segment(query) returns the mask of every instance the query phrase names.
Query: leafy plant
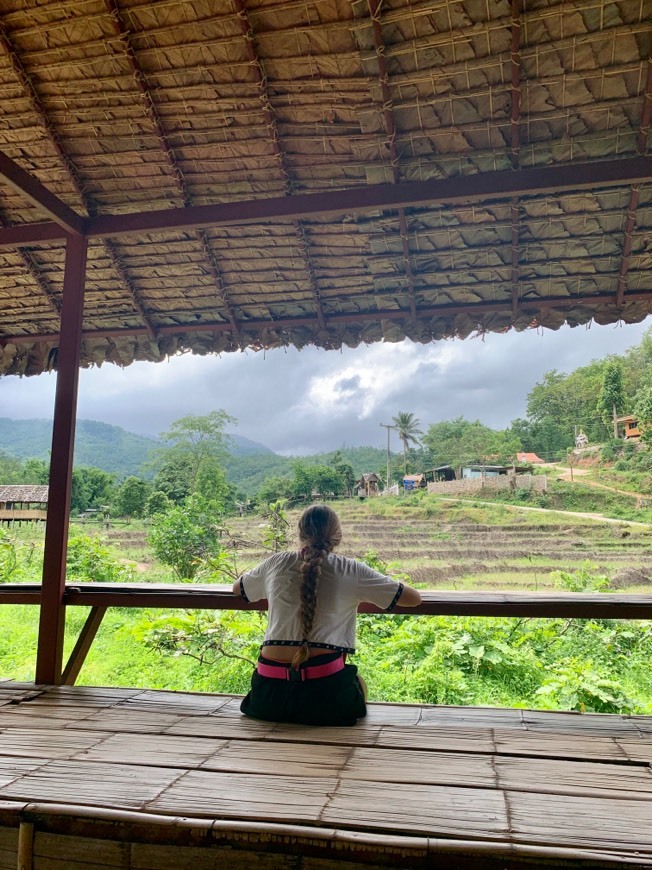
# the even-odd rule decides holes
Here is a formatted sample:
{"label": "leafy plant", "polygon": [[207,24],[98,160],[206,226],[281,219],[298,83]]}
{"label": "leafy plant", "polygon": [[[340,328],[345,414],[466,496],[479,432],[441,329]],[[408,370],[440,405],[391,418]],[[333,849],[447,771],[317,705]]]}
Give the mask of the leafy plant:
{"label": "leafy plant", "polygon": [[164,564],[169,565],[181,580],[194,579],[204,561],[216,557],[222,550],[220,540],[223,530],[217,506],[197,493],[188,497],[182,506],[173,506],[166,513],[154,515],[149,535],[149,541],[155,554]]}
{"label": "leafy plant", "polygon": [[598,567],[588,562],[584,562],[581,567],[573,571],[564,571],[554,572],[555,584],[570,592],[599,592],[609,587],[611,581],[609,577],[605,575],[597,574]]}
{"label": "leafy plant", "polygon": [[269,510],[266,516],[267,522],[262,538],[263,545],[267,548],[271,549],[276,553],[286,548],[288,543],[288,531],[289,525],[284,508],[286,503],[286,499],[279,499],[269,504]]}
{"label": "leafy plant", "polygon": [[112,583],[133,581],[134,571],[132,565],[122,563],[114,557],[104,541],[98,537],[92,537],[75,530],[71,530],[68,543],[67,558],[67,579],[85,582],[99,582]]}
{"label": "leafy plant", "polygon": [[635,702],[625,694],[615,680],[604,677],[594,670],[592,662],[571,658],[562,663],[552,666],[552,675],[544,680],[542,685],[536,692],[538,697],[553,708],[576,710],[580,712],[631,713],[636,707]]}

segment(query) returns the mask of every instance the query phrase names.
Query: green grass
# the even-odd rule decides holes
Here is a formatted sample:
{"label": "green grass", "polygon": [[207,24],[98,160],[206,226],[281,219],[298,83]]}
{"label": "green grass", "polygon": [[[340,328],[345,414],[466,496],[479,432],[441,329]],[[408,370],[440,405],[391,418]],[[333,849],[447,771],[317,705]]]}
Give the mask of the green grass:
{"label": "green grass", "polygon": [[[570,626],[559,620],[472,620],[450,617],[382,617],[362,625],[360,651],[356,659],[370,685],[370,698],[382,700],[569,708],[585,703],[573,688],[579,668],[596,687],[590,704],[621,704],[621,710],[652,711],[652,644],[643,625],[623,623],[612,642],[609,625],[577,621]],[[588,558],[609,575],[629,565],[642,568],[651,563],[652,531],[606,525],[557,514],[516,512],[510,505],[438,500],[431,496],[419,494],[402,499],[379,499],[362,504],[336,503],[346,532],[343,551],[360,555],[370,550],[418,579],[432,569],[436,589],[538,591],[557,588],[551,565],[568,570],[581,567]],[[250,675],[249,665],[226,660],[204,667],[186,656],[161,655],[145,646],[139,636],[156,616],[171,617],[173,613],[110,608],[81,673],[78,683],[200,691],[244,692]],[[1,606],[0,610],[0,676],[28,681],[33,679],[38,617],[36,607]],[[167,582],[174,579],[169,569],[155,561],[144,545],[146,528],[141,522],[104,529],[83,527],[103,539],[113,560],[134,562],[147,569],[136,574],[136,581]],[[16,542],[23,552],[32,551],[31,580],[38,580],[43,530],[39,527],[16,529]],[[67,657],[86,617],[86,609],[68,608]],[[259,517],[230,520],[235,532],[250,541],[260,536]],[[640,570],[629,585],[618,590],[649,592],[651,587],[639,583]],[[239,557],[242,566],[258,559],[259,544]],[[243,627],[253,614],[223,615]],[[552,698],[542,693],[551,674],[557,674]],[[599,699],[601,680],[618,684],[604,689],[605,701]],[[637,637],[623,641],[631,627]],[[502,636],[509,638],[505,649],[499,648]],[[293,526],[299,513],[293,511],[289,519]],[[250,655],[255,656],[255,642],[250,642]]]}

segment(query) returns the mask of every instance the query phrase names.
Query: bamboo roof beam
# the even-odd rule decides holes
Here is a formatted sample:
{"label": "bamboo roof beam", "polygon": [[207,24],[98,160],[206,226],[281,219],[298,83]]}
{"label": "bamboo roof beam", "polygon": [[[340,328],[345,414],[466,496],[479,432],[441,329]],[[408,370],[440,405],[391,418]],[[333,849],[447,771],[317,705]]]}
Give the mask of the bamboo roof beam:
{"label": "bamboo roof beam", "polygon": [[[627,209],[622,250],[622,257],[618,277],[616,293],[616,304],[621,307],[625,301],[625,294],[627,290],[627,276],[629,269],[633,239],[633,235],[636,224],[636,212],[640,199],[640,190],[638,185],[632,185]],[[646,84],[644,90],[640,126],[636,143],[637,153],[642,156],[646,154],[651,118],[652,120],[652,55],[648,59]]]}
{"label": "bamboo roof beam", "polygon": [[[139,61],[132,43],[133,38],[127,26],[116,0],[104,0],[104,5],[111,18],[115,32],[121,43],[125,56],[133,74],[133,78],[140,93],[147,116],[153,126],[154,132],[172,174],[185,208],[192,206],[192,200],[183,171],[177,159],[164,128],[158,111],[148,86],[145,73]],[[214,251],[209,236],[204,228],[198,228],[195,233],[208,266],[208,270],[215,284],[218,297],[225,310],[227,318],[235,334],[239,334],[240,330],[237,319],[222,277],[217,256]]]}
{"label": "bamboo roof beam", "polygon": [[[97,207],[87,192],[76,166],[68,154],[52,121],[44,107],[40,97],[19,55],[4,29],[0,23],[0,45],[10,60],[13,71],[30,103],[32,109],[40,120],[57,155],[65,168],[74,190],[88,214],[92,216],[97,213]],[[105,244],[105,249],[120,279],[130,295],[133,304],[145,325],[147,334],[153,337],[155,332],[148,315],[132,283],[128,280],[126,269],[120,258],[116,244],[109,245]],[[86,221],[81,218],[84,230]]]}
{"label": "bamboo roof beam", "polygon": [[[388,139],[387,143],[390,155],[393,184],[401,184],[400,159],[396,142],[397,132],[392,109],[392,98],[389,85],[389,72],[385,56],[386,50],[382,33],[381,14],[382,0],[368,0],[368,5],[372,26],[379,83],[383,102],[382,111],[383,122]],[[416,321],[415,281],[410,259],[409,238],[409,228],[404,208],[400,207],[397,212],[398,218],[404,271],[407,282],[410,301],[411,318]]]}
{"label": "bamboo roof beam", "polygon": [[[295,184],[288,169],[286,156],[283,148],[276,118],[269,94],[265,69],[256,48],[255,35],[244,0],[234,0],[242,34],[245,40],[246,52],[254,74],[260,102],[272,149],[282,176],[286,194],[291,197],[295,190]],[[310,246],[308,235],[302,221],[296,219],[293,223],[296,237],[305,265],[306,279],[310,289],[320,329],[327,328],[317,281],[312,264]]]}

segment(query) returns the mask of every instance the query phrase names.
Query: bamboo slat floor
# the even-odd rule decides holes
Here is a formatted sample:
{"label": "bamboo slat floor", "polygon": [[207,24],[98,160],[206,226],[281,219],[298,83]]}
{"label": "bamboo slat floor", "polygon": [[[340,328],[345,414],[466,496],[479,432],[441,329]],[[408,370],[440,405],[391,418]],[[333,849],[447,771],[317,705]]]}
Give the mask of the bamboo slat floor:
{"label": "bamboo slat floor", "polygon": [[[147,836],[131,841],[115,832],[122,820],[178,829],[181,821],[227,838],[245,830],[249,849],[256,825],[265,827],[270,853],[258,842],[256,860],[229,861],[229,866],[282,868],[294,866],[283,851],[275,853],[268,838],[289,830],[318,851],[319,838],[345,842],[355,851],[355,837],[366,845],[360,866],[459,866],[440,863],[445,854],[508,855],[499,866],[524,866],[517,861],[569,860],[579,866],[620,865],[652,867],[652,717],[379,704],[371,706],[367,720],[352,728],[310,728],[245,720],[238,711],[238,697],[85,687],[42,687],[0,681],[0,868],[17,867],[18,821],[33,820],[37,834],[29,827],[35,868],[129,867],[211,867],[193,840],[184,858],[167,865],[157,838],[145,848]],[[56,828],[62,817],[77,817],[76,838],[85,824],[113,821],[110,838],[103,827],[84,835],[94,837],[92,850],[72,843],[69,828]]]}

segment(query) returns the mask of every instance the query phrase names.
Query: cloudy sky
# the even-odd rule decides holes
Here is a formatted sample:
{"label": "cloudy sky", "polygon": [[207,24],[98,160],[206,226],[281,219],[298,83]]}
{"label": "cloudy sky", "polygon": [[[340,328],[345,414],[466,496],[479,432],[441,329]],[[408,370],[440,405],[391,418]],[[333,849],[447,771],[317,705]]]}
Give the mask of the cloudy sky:
{"label": "cloudy sky", "polygon": [[[418,345],[408,342],[328,352],[314,348],[263,353],[250,352],[209,357],[179,356],[159,364],[137,363],[123,370],[111,364],[81,372],[78,417],[107,422],[141,434],[158,435],[174,420],[189,414],[201,415],[222,407],[239,422],[233,431],[284,454],[297,455],[335,449],[343,445],[386,445],[386,430],[379,428],[400,411],[414,412],[425,430],[429,424],[463,415],[494,427],[506,427],[514,417],[525,416],[527,393],[550,368],[566,372],[609,353],[620,353],[639,342],[652,320],[635,325],[532,331]],[[55,379],[54,373],[27,378],[0,377],[0,416],[15,418],[52,417]]]}

